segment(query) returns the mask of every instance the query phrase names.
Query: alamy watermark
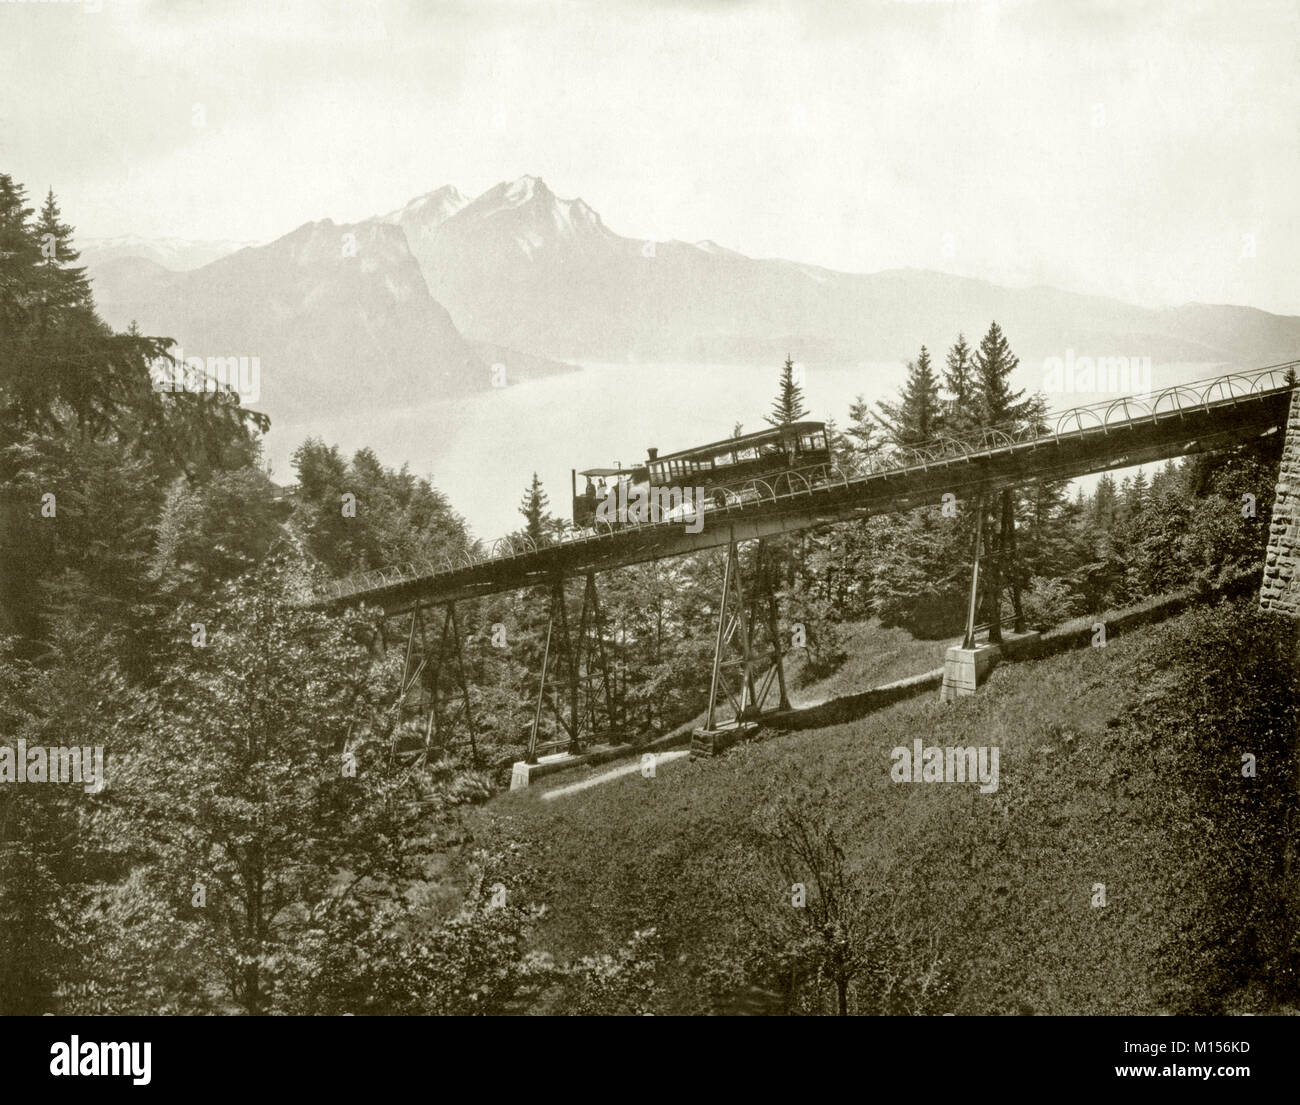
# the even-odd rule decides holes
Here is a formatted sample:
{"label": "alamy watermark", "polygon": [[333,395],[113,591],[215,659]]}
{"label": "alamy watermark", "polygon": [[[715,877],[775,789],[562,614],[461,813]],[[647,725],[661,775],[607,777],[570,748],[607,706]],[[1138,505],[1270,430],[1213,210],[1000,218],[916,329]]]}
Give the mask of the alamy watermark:
{"label": "alamy watermark", "polygon": [[82,783],[87,793],[97,793],[102,790],[106,782],[104,770],[104,746],[86,746],[56,747],[36,745],[28,746],[25,739],[19,738],[15,746],[0,746],[0,784],[39,783]]}
{"label": "alamy watermark", "polygon": [[908,783],[930,783],[937,782],[978,783],[980,792],[985,794],[996,793],[999,785],[999,748],[983,746],[953,747],[924,746],[922,739],[915,739],[911,750],[902,745],[892,749],[891,756],[894,762],[890,770],[891,779],[895,782]]}
{"label": "alamy watermark", "polygon": [[151,1080],[151,1042],[105,1042],[83,1041],[75,1034],[66,1042],[58,1041],[51,1045],[49,1071],[52,1076],[92,1076],[131,1077],[134,1085],[148,1085]]}
{"label": "alamy watermark", "polygon": [[1044,359],[1042,389],[1048,392],[1128,395],[1152,391],[1152,362],[1150,357],[1106,356],[1101,357],[1077,356],[1073,349],[1067,349],[1065,357],[1050,356]]}
{"label": "alamy watermark", "polygon": [[226,390],[236,393],[242,402],[249,403],[257,402],[260,396],[260,358],[255,356],[230,356],[186,357],[179,348],[174,356],[155,358],[151,364],[150,371],[154,391],[199,393]]}
{"label": "alamy watermark", "polygon": [[628,481],[620,481],[617,486],[610,486],[604,498],[597,504],[595,514],[598,520],[607,524],[654,523],[689,519],[684,532],[695,534],[702,531],[707,490],[703,487],[658,487],[642,484],[635,485],[630,500]]}

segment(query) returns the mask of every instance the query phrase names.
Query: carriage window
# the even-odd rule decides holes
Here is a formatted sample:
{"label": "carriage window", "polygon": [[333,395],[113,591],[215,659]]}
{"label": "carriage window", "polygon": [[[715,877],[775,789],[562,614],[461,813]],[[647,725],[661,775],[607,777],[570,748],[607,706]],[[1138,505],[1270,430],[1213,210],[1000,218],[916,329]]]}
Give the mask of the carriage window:
{"label": "carriage window", "polygon": [[779,438],[774,438],[760,444],[761,451],[763,456],[779,456],[784,450]]}
{"label": "carriage window", "polygon": [[758,459],[758,453],[756,448],[752,447],[748,447],[737,451],[736,455],[738,460],[742,462],[751,461]]}
{"label": "carriage window", "polygon": [[698,465],[699,470],[704,470],[706,471],[712,469],[714,463],[712,458],[707,457],[699,458]]}
{"label": "carriage window", "polygon": [[734,456],[729,452],[723,452],[714,455],[714,465],[720,467],[730,465],[735,462]]}

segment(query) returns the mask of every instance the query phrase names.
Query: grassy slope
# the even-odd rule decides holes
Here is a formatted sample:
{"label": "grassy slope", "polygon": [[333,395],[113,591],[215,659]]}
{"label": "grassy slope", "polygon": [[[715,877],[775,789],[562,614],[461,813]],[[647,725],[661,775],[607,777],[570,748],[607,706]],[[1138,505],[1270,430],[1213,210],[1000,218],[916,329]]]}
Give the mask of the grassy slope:
{"label": "grassy slope", "polygon": [[875,618],[864,622],[843,624],[844,646],[848,658],[831,676],[799,688],[792,687],[798,680],[798,662],[801,656],[797,651],[790,654],[791,684],[791,701],[797,706],[820,702],[836,696],[856,693],[943,666],[946,648],[961,643],[959,638],[936,640],[918,639],[899,627],[882,628]]}
{"label": "grassy slope", "polygon": [[[1123,722],[1125,710],[1140,710],[1152,676],[1141,663],[1157,637],[1187,633],[1180,619],[1113,637],[1105,649],[1088,649],[1000,667],[980,695],[946,707],[928,695],[828,729],[777,735],[710,761],[666,764],[654,780],[635,775],[550,803],[526,792],[505,797],[479,812],[482,828],[528,842],[539,873],[525,891],[550,907],[538,941],[562,956],[606,949],[651,924],[666,937],[670,1005],[679,1012],[701,1011],[709,1004],[701,980],[715,957],[731,955],[745,940],[727,891],[755,869],[751,813],[795,778],[830,788],[832,816],[852,862],[870,878],[905,889],[915,915],[932,923],[955,971],[947,1008],[967,1014],[1004,1013],[1027,1003],[1041,1014],[1155,1012],[1161,1006],[1161,947],[1176,944],[1176,908],[1197,843],[1194,825],[1167,813],[1179,805],[1138,725]],[[904,785],[889,780],[890,749],[918,738],[937,745],[997,745],[1001,751],[1001,789],[985,797],[968,785]],[[1092,887],[1106,884],[1107,908],[1091,907]],[[772,886],[774,902],[788,891]]]}

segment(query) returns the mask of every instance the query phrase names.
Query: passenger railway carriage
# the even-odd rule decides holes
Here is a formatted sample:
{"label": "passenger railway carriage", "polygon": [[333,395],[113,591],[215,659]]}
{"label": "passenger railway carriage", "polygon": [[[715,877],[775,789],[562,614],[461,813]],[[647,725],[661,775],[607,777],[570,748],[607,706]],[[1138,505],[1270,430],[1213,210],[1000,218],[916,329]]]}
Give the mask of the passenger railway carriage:
{"label": "passenger railway carriage", "polygon": [[[649,449],[646,461],[632,468],[594,468],[572,473],[574,524],[583,529],[595,525],[597,505],[623,482],[628,483],[626,499],[634,498],[638,487],[704,487],[705,501],[720,507],[727,504],[728,498],[755,499],[793,489],[808,477],[799,470],[830,466],[831,460],[824,422],[799,421],[661,456],[655,448]],[[579,494],[576,477],[585,477],[587,486]]]}

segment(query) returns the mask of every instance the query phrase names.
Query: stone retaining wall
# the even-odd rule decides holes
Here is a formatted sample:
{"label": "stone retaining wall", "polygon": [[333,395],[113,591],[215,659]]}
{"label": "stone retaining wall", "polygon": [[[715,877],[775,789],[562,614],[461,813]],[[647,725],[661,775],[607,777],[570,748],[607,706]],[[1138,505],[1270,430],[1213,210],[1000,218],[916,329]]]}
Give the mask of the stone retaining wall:
{"label": "stone retaining wall", "polygon": [[1273,507],[1260,600],[1261,609],[1300,618],[1300,575],[1296,572],[1300,561],[1300,391],[1292,393]]}

